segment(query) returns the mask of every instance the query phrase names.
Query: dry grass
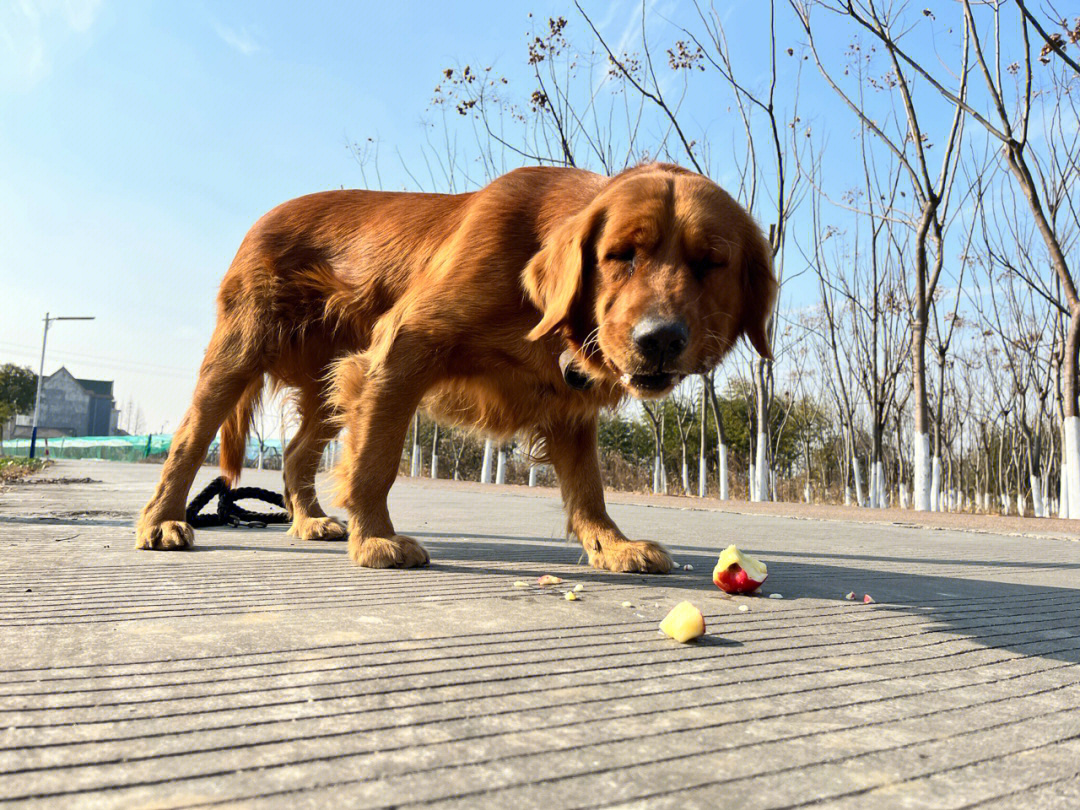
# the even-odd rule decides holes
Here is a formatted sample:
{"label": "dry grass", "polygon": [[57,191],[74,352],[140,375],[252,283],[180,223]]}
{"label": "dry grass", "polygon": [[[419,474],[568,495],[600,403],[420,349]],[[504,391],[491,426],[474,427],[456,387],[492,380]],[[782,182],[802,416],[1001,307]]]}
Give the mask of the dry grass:
{"label": "dry grass", "polygon": [[42,470],[51,463],[47,460],[38,458],[33,459],[10,457],[0,457],[0,484],[6,484]]}

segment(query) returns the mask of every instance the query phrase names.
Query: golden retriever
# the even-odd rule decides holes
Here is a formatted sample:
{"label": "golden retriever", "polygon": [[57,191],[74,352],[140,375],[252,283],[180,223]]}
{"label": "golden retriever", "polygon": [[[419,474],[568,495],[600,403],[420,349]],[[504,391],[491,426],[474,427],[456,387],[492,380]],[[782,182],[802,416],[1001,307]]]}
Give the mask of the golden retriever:
{"label": "golden retriever", "polygon": [[[769,355],[766,327],[777,291],[769,247],[752,218],[722,188],[700,175],[669,164],[648,164],[610,178],[577,169],[537,167],[514,170],[476,192],[454,195],[343,190],[312,194],[283,204],[262,217],[247,234],[219,289],[217,323],[200,370],[192,403],[176,433],[157,489],[137,521],[138,548],[181,549],[193,543],[193,530],[184,520],[187,492],[215,434],[221,429],[221,467],[232,481],[240,475],[250,421],[265,382],[295,389],[301,424],[284,457],[285,496],[294,536],[305,539],[348,538],[349,557],[364,567],[410,567],[426,564],[429,554],[413,538],[396,533],[386,506],[411,418],[418,406],[438,419],[503,437],[527,433],[558,474],[569,525],[595,567],[616,571],[667,572],[672,562],[660,544],[627,540],[606,512],[596,444],[598,411],[626,397],[662,397],[686,375],[707,372],[745,335],[760,354]],[[324,446],[344,426],[346,433],[338,477],[340,504],[348,513],[348,526],[326,516],[315,497],[314,476]]]}

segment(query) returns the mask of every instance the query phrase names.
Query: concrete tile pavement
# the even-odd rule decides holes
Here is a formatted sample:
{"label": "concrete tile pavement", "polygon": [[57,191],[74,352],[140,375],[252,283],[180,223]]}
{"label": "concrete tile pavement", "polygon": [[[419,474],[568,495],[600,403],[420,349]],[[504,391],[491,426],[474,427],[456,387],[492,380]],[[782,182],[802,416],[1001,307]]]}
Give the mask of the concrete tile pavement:
{"label": "concrete tile pavement", "polygon": [[[659,577],[609,574],[577,565],[578,549],[562,538],[564,520],[555,494],[402,479],[391,494],[395,524],[427,545],[433,565],[420,571],[369,571],[351,565],[341,543],[304,543],[273,528],[201,530],[191,553],[135,552],[131,522],[154,484],[159,467],[64,461],[44,475],[75,482],[20,484],[0,492],[0,803],[32,807],[407,807],[968,807],[1076,807],[1080,781],[1080,546],[1077,542],[618,503],[611,511],[630,536],[661,540],[690,571]],[[709,581],[717,551],[735,541],[771,566],[765,590],[786,598],[724,598]],[[699,605],[710,632],[699,644],[679,645],[655,632],[660,618],[682,598]],[[514,588],[547,572],[567,580],[562,589]],[[277,488],[277,474],[245,474],[245,482]],[[851,590],[874,595],[873,606],[843,600]],[[583,583],[579,602],[562,600],[563,589]],[[196,487],[215,474],[206,467]]]}

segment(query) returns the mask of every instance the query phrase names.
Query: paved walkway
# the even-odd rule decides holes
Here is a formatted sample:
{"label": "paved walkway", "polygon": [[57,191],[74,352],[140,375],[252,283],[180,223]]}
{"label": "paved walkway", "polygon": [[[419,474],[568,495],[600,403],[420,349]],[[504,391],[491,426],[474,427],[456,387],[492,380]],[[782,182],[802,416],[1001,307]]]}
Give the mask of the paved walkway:
{"label": "paved walkway", "polygon": [[[401,480],[391,496],[396,525],[426,543],[433,565],[421,571],[363,571],[348,562],[343,545],[296,542],[281,530],[202,530],[191,553],[136,552],[131,523],[160,470],[157,466],[63,461],[44,474],[69,483],[22,483],[0,492],[0,802],[37,807],[443,807],[840,808],[1079,807],[1080,801],[1080,548],[1078,542],[624,504],[611,509],[629,534],[661,540],[692,570],[662,577],[608,574],[577,565],[578,550],[561,538],[564,521],[555,495]],[[785,598],[724,598],[709,582],[717,551],[733,540],[770,564],[767,590]],[[683,598],[699,605],[710,629],[702,642],[682,646],[656,633],[657,622]],[[580,601],[514,583],[547,573],[584,585]],[[277,474],[246,475],[244,481],[278,487]],[[872,594],[875,605],[844,601],[847,591]]]}

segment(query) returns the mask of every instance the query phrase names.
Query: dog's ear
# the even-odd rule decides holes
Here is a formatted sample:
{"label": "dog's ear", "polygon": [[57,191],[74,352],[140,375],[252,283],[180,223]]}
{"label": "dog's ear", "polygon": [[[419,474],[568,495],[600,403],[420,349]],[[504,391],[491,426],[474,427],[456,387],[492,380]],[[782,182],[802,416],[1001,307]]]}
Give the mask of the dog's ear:
{"label": "dog's ear", "polygon": [[773,271],[771,247],[755,223],[751,225],[743,246],[744,262],[742,331],[752,345],[763,358],[772,360],[773,356],[768,336],[768,327],[777,294],[777,282]]}
{"label": "dog's ear", "polygon": [[604,218],[603,212],[590,207],[566,220],[553,231],[541,248],[528,263],[523,274],[523,283],[530,299],[542,314],[541,321],[527,334],[527,339],[535,341],[551,333],[560,326],[569,325],[572,329],[575,311],[581,311],[582,297],[596,262],[595,247],[596,238]]}

